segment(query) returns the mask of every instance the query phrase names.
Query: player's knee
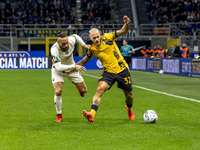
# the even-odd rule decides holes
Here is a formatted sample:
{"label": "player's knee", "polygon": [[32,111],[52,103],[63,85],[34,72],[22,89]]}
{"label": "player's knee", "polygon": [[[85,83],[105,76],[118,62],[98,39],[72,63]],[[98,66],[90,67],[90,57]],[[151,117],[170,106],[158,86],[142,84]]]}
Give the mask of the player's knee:
{"label": "player's knee", "polygon": [[128,98],[126,99],[133,100],[133,97],[132,92],[128,92],[126,96]]}
{"label": "player's knee", "polygon": [[100,86],[98,86],[96,92],[102,94],[104,93],[102,92],[106,91]]}
{"label": "player's knee", "polygon": [[61,88],[57,88],[56,90],[55,88],[55,95],[57,96],[61,96],[62,92],[62,89]]}
{"label": "player's knee", "polygon": [[84,87],[84,89],[83,93],[87,93],[87,87]]}
{"label": "player's knee", "polygon": [[83,87],[82,89],[81,87],[81,93],[87,93],[87,87]]}

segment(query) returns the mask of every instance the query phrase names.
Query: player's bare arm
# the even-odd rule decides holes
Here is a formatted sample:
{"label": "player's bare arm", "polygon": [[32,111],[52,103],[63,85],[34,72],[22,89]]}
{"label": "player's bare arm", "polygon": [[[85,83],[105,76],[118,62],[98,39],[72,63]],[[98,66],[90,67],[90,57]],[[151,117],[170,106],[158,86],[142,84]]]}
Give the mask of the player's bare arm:
{"label": "player's bare arm", "polygon": [[75,65],[75,68],[73,69],[64,71],[64,73],[69,73],[75,70],[80,72],[81,73],[85,73],[82,71],[86,71],[86,68],[80,65]]}
{"label": "player's bare arm", "polygon": [[81,73],[83,73],[83,71],[86,71],[86,68],[80,65],[75,65],[75,69]]}
{"label": "player's bare arm", "polygon": [[86,45],[85,43],[84,48],[89,49],[91,48],[91,45],[87,44]]}
{"label": "player's bare arm", "polygon": [[117,35],[120,36],[121,36],[127,33],[129,28],[130,19],[126,16],[124,16],[123,19],[125,24],[124,25],[121,29],[116,31]]}
{"label": "player's bare arm", "polygon": [[86,55],[83,59],[76,63],[76,65],[80,65],[83,66],[90,60],[92,59],[90,58]]}
{"label": "player's bare arm", "polygon": [[136,54],[135,53],[135,51],[128,51],[128,53]]}
{"label": "player's bare arm", "polygon": [[69,73],[75,70],[76,69],[73,69],[69,70],[63,71],[63,73]]}

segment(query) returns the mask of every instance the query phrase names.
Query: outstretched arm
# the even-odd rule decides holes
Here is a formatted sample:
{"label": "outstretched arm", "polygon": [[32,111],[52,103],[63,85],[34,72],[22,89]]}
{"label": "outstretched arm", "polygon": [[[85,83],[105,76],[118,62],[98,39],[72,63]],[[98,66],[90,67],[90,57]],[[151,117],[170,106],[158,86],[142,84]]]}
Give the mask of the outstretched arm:
{"label": "outstretched arm", "polygon": [[125,24],[124,25],[121,29],[116,31],[118,37],[123,35],[127,33],[129,28],[130,19],[126,16],[124,16],[123,19]]}
{"label": "outstretched arm", "polygon": [[56,64],[55,62],[55,67],[57,71],[63,72],[64,71],[71,70],[75,69],[75,65],[74,64],[70,65],[64,65],[60,63],[62,62],[57,62]]}
{"label": "outstretched arm", "polygon": [[[52,62],[56,70],[62,72],[62,71],[71,70],[75,69],[75,65],[73,64],[69,65],[65,65],[61,64],[60,58],[58,57],[52,56]],[[56,53],[55,54],[56,56]]]}
{"label": "outstretched arm", "polygon": [[89,45],[85,44],[85,43],[82,39],[81,37],[76,34],[73,34],[73,35],[76,39],[78,43],[82,45],[84,48],[89,49],[91,48],[91,45]]}
{"label": "outstretched arm", "polygon": [[83,59],[76,63],[76,65],[80,65],[83,66],[90,60],[91,60],[92,57],[90,58],[86,55]]}

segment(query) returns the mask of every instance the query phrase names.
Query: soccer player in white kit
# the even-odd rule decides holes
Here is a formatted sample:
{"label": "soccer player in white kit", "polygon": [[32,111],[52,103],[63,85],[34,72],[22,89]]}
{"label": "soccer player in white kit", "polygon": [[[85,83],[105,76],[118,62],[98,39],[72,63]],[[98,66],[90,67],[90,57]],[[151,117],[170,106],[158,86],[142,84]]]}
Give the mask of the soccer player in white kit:
{"label": "soccer player in white kit", "polygon": [[61,96],[62,92],[62,86],[64,82],[64,78],[67,77],[71,82],[75,84],[77,89],[78,89],[80,96],[81,94],[82,98],[87,91],[87,88],[85,83],[80,73],[81,73],[86,70],[85,67],[79,65],[75,65],[75,63],[73,57],[73,53],[76,42],[80,43],[84,48],[90,49],[91,45],[86,45],[82,39],[76,34],[70,35],[72,36],[67,36],[66,33],[58,33],[58,38],[56,43],[52,46],[50,51],[51,53],[53,65],[51,70],[52,80],[53,87],[55,91],[54,98],[55,105],[57,114],[57,118],[54,122],[61,122],[62,120],[62,100]]}

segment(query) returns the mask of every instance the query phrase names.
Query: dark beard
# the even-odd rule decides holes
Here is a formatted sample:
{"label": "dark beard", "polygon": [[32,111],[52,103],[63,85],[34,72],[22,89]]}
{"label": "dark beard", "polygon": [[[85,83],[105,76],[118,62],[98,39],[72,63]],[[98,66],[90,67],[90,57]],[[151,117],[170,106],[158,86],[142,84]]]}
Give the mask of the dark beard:
{"label": "dark beard", "polygon": [[64,52],[68,53],[69,48],[67,49],[62,49],[61,47],[61,51]]}

